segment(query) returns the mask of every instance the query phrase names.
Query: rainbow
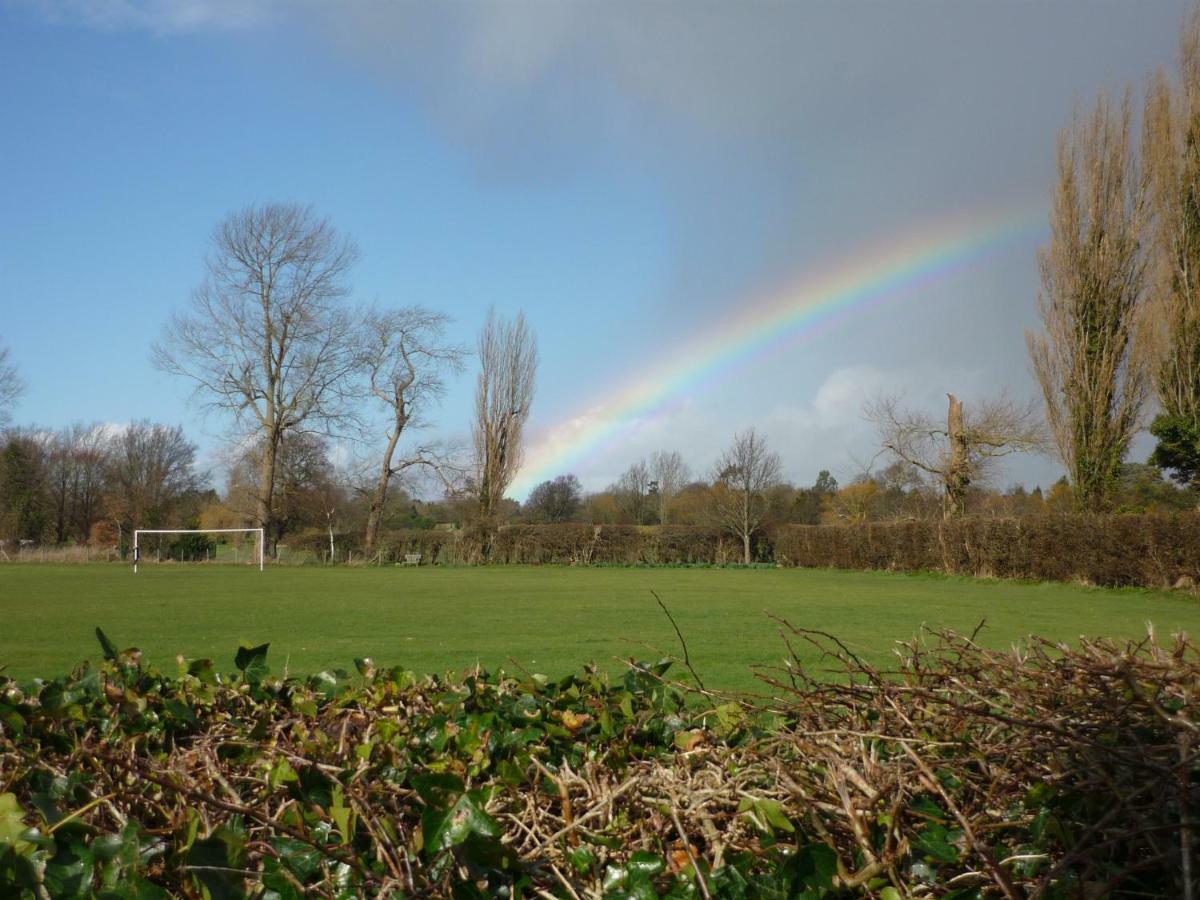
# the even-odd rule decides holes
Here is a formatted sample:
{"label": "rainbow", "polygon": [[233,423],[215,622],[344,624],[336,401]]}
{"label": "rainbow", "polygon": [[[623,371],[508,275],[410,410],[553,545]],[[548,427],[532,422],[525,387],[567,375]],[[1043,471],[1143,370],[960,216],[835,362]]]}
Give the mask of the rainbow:
{"label": "rainbow", "polygon": [[816,335],[883,304],[913,295],[918,289],[967,269],[1011,247],[1032,244],[1046,234],[1045,202],[991,210],[968,217],[956,217],[914,230],[849,255],[820,271],[803,275],[784,289],[753,302],[741,304],[738,312],[687,342],[659,364],[589,405],[584,411],[552,427],[531,445],[511,492],[522,497],[537,483],[568,471],[598,454],[644,423],[709,386],[799,340]]}

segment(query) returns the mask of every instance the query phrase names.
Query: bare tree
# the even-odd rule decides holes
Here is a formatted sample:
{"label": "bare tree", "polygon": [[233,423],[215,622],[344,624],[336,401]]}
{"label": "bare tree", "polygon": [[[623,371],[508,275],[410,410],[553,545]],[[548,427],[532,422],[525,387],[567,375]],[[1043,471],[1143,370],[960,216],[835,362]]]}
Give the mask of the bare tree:
{"label": "bare tree", "polygon": [[733,443],[720,457],[715,468],[712,495],[712,507],[717,520],[743,541],[743,560],[747,565],[752,561],[751,538],[763,523],[768,511],[767,492],[781,481],[782,464],[779,455],[769,450],[765,437],[752,428],[735,435]]}
{"label": "bare tree", "polygon": [[1163,415],[1200,423],[1200,7],[1192,10],[1181,33],[1179,84],[1174,87],[1160,70],[1146,94],[1142,155],[1147,187],[1146,217],[1149,258],[1148,335],[1156,356],[1151,370]]}
{"label": "bare tree", "polygon": [[623,512],[637,525],[645,524],[645,518],[650,507],[651,494],[658,489],[653,483],[651,472],[644,458],[630,465],[610,488],[610,492],[616,497]]}
{"label": "bare tree", "polygon": [[441,466],[435,445],[418,446],[399,460],[394,456],[403,433],[426,425],[423,414],[444,395],[446,373],[461,371],[466,350],[446,341],[444,334],[450,317],[418,306],[382,312],[372,311],[365,317],[359,361],[370,392],[386,410],[384,449],[370,497],[364,540],[364,552],[373,554],[377,545],[391,480],[400,473],[419,465],[441,471]]}
{"label": "bare tree", "polygon": [[1146,96],[1142,157],[1147,182],[1148,294],[1142,330],[1160,410],[1149,428],[1158,441],[1150,461],[1195,491],[1200,490],[1200,7],[1193,9],[1182,29],[1178,81],[1174,86],[1161,70],[1152,82]]}
{"label": "bare tree", "polygon": [[11,412],[17,400],[25,388],[25,384],[21,378],[15,365],[11,360],[9,348],[0,344],[0,427],[7,426],[11,420]]}
{"label": "bare tree", "polygon": [[[309,432],[292,431],[285,435],[276,457],[272,530],[267,539],[276,544],[300,528],[328,526],[336,512],[339,489],[334,467],[329,457],[329,443],[323,436]],[[255,442],[236,449],[227,462],[226,502],[240,522],[254,517],[262,490],[257,481],[261,476],[260,463],[262,452],[259,443]]]}
{"label": "bare tree", "polygon": [[348,277],[358,253],[352,241],[339,235],[328,219],[318,217],[309,206],[276,203],[249,207],[228,216],[214,231],[205,280],[195,292],[188,311],[173,315],[152,354],[159,369],[191,379],[209,407],[232,413],[237,424],[248,427],[260,449],[256,519],[263,528],[271,529],[276,460],[285,434],[315,423],[327,423],[343,413],[343,392],[354,363],[351,317],[342,305],[349,292]]}
{"label": "bare tree", "polygon": [[200,480],[193,468],[196,449],[186,438],[181,427],[172,427],[143,421],[131,423],[112,440],[110,454],[111,465],[109,474],[110,506],[123,529],[171,525],[171,514],[176,504],[187,494],[200,488]]}
{"label": "bare tree", "polygon": [[498,317],[492,308],[478,338],[479,371],[475,397],[475,421],[473,430],[476,476],[480,513],[484,520],[494,519],[508,487],[521,465],[523,432],[533,398],[538,355],[535,337],[521,312],[512,322]]}
{"label": "bare tree", "polygon": [[1089,117],[1076,119],[1060,137],[1049,243],[1038,252],[1042,289],[1039,299],[1042,333],[1026,332],[1032,368],[1043,393],[1050,429],[1073,486],[1077,505],[1094,510],[1104,508],[1129,444],[1138,427],[1148,385],[1144,364],[1135,351],[1145,275],[1141,241],[1144,193],[1130,145],[1131,108],[1128,91],[1119,107],[1102,95]]}
{"label": "bare tree", "polygon": [[100,518],[110,462],[110,442],[101,425],[77,423],[58,432],[53,438],[48,459],[48,491],[53,520],[52,525],[56,542],[61,543],[72,537],[81,542],[87,540],[92,523]]}
{"label": "bare tree", "polygon": [[677,451],[657,451],[650,457],[650,468],[651,478],[655,484],[658,503],[658,515],[660,524],[669,524],[671,503],[691,478],[690,469]]}
{"label": "bare tree", "polygon": [[947,419],[944,426],[925,413],[904,408],[895,396],[882,396],[866,404],[865,417],[875,425],[883,451],[933,477],[942,489],[944,518],[950,518],[964,514],[968,487],[985,483],[996,460],[1014,453],[1039,451],[1045,448],[1044,432],[1034,404],[1019,404],[1004,396],[985,400],[964,410],[964,403],[949,393]]}

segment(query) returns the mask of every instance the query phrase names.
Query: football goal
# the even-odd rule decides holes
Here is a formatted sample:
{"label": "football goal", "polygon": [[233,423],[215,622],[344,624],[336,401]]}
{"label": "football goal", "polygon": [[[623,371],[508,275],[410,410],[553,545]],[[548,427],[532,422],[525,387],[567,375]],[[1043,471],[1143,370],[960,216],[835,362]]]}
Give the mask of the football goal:
{"label": "football goal", "polygon": [[260,571],[264,570],[265,556],[265,537],[263,528],[220,528],[218,529],[139,529],[134,531],[133,538],[133,573],[137,574],[140,557],[140,536],[145,535],[230,534],[234,533],[247,534],[253,534],[257,536],[257,550],[256,557]]}

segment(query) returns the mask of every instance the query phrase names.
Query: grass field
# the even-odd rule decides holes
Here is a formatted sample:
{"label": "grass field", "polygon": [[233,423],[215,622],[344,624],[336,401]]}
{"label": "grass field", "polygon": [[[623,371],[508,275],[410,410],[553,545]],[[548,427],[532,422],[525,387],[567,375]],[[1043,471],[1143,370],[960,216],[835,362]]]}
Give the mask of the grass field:
{"label": "grass field", "polygon": [[910,637],[924,623],[968,631],[986,617],[985,642],[1002,647],[1033,633],[1069,641],[1080,634],[1139,637],[1151,620],[1161,635],[1181,630],[1200,635],[1200,601],[1187,595],[1135,590],[1101,590],[1061,584],[1029,584],[914,575],[803,570],[526,568],[281,568],[148,566],[136,577],[124,566],[0,565],[0,664],[18,678],[65,673],[75,662],[99,656],[92,629],[100,624],[119,645],[142,647],[148,664],[173,669],[175,655],[212,657],[228,671],[238,642],[270,642],[272,670],[306,674],[327,667],[351,668],[358,655],[424,672],[459,669],[478,661],[489,667],[505,666],[509,656],[531,670],[560,676],[590,660],[617,671],[620,657],[652,658],[644,643],[673,654],[679,647],[673,631],[650,594],[655,590],[672,610],[688,642],[693,663],[712,687],[751,688],[750,664],[780,662],[782,644],[766,610],[805,627],[829,630],[871,659],[884,660],[893,641]]}

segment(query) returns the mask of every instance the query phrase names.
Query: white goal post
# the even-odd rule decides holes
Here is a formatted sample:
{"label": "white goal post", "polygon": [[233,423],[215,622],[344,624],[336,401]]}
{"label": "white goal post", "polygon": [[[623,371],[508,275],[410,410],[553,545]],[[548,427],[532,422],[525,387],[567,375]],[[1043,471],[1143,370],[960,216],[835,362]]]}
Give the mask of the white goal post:
{"label": "white goal post", "polygon": [[264,528],[229,528],[207,529],[138,529],[134,531],[133,540],[133,573],[137,574],[140,555],[139,542],[140,535],[147,534],[203,534],[226,533],[252,533],[258,535],[258,562],[260,571],[264,571],[265,553],[265,545]]}

